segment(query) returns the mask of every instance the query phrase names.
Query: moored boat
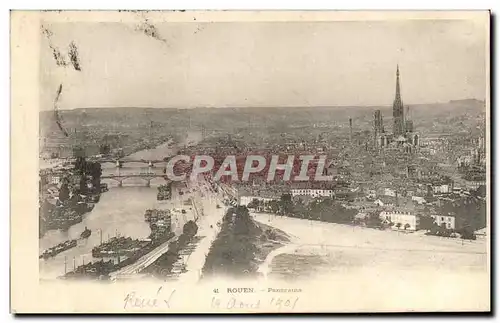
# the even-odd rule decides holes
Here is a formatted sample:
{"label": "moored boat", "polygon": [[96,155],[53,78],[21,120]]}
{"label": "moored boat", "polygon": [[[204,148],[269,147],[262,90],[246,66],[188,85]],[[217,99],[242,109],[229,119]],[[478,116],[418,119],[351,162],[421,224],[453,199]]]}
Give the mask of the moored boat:
{"label": "moored boat", "polygon": [[53,257],[62,252],[77,246],[77,240],[68,240],[66,241],[61,243],[44,251],[39,257],[40,258],[47,259]]}
{"label": "moored boat", "polygon": [[80,236],[85,239],[89,237],[91,235],[92,231],[86,227],[84,228],[86,229],[82,232]]}

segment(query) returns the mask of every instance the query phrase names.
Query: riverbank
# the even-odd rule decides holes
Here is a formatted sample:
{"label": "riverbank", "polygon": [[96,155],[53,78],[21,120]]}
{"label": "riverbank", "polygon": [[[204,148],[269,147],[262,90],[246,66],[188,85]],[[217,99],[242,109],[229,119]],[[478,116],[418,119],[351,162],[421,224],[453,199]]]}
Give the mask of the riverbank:
{"label": "riverbank", "polygon": [[104,190],[101,184],[102,166],[97,162],[86,161],[84,158],[77,158],[73,165],[57,171],[40,171],[39,190],[40,197],[39,216],[39,238],[43,237],[46,232],[50,230],[61,230],[66,231],[72,226],[82,221],[83,215],[93,210],[95,204],[99,202],[101,194]]}
{"label": "riverbank", "polygon": [[[160,238],[154,241],[150,241],[142,245],[141,248],[132,250],[128,253],[123,254],[124,260],[116,262],[112,261],[105,261],[101,260],[85,264],[85,263],[59,278],[66,279],[81,279],[79,278],[91,279],[110,280],[110,274],[134,263],[144,256],[151,252],[162,244],[172,239],[175,235],[171,232],[164,235]],[[120,259],[119,255],[117,259]]]}
{"label": "riverbank", "polygon": [[274,278],[295,280],[300,279],[309,279],[313,276],[360,271],[370,268],[375,272],[390,270],[395,273],[402,273],[408,270],[433,270],[437,272],[446,270],[487,273],[487,262],[486,241],[468,241],[415,234],[402,234],[391,231],[384,231],[362,227],[283,217],[266,214],[252,214],[253,220],[280,229],[293,237],[292,243],[269,254],[266,260],[259,270],[263,274]]}
{"label": "riverbank", "polygon": [[265,261],[270,253],[283,247],[290,243],[290,236],[281,230],[265,224],[257,222],[254,222],[256,226],[260,229],[262,233],[259,238],[256,244],[258,251],[256,255],[256,264],[260,267]]}
{"label": "riverbank", "polygon": [[39,220],[39,239],[43,237],[48,231],[55,230],[59,230],[66,231],[74,225],[82,222],[84,215],[92,211],[96,203],[98,203],[100,199],[101,193],[90,194],[86,195],[84,199],[80,198],[76,200],[71,200],[66,203],[51,205],[48,201],[44,201],[40,209]]}
{"label": "riverbank", "polygon": [[168,250],[163,254],[154,262],[139,273],[150,274],[154,277],[164,279],[170,276],[173,272],[174,266],[177,262],[182,261],[180,270],[181,272],[185,270],[185,266],[182,257],[187,256],[192,252],[192,248],[188,248],[189,246],[197,243],[199,239],[196,235],[198,227],[193,220],[184,224],[183,232],[180,236],[169,243]]}

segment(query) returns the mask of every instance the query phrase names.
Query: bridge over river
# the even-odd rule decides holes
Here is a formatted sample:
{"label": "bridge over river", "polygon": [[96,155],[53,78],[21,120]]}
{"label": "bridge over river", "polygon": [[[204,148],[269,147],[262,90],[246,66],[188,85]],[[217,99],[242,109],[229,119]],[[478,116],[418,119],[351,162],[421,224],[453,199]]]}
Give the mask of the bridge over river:
{"label": "bridge over river", "polygon": [[122,187],[125,180],[133,178],[137,178],[142,179],[146,186],[150,188],[151,182],[151,180],[157,178],[163,179],[166,181],[168,180],[166,176],[164,174],[146,173],[142,173],[138,174],[131,174],[119,175],[121,174],[113,175],[105,175],[101,176],[101,179],[111,179],[117,182],[118,183],[118,187]]}
{"label": "bridge over river", "polygon": [[[111,180],[119,185],[117,186],[121,188],[124,184],[136,186],[141,185],[150,186],[152,180],[157,179],[167,180],[166,174],[166,167],[167,161],[156,159],[149,160],[143,159],[126,158],[122,159],[93,159],[93,161],[99,162],[102,167],[102,171],[101,180]],[[139,181],[132,179],[140,179]]]}

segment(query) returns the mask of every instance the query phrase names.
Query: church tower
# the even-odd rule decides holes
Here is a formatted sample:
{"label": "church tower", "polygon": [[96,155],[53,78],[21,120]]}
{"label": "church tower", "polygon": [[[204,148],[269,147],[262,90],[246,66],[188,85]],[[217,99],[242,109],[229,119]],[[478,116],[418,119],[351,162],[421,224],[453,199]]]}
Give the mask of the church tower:
{"label": "church tower", "polygon": [[397,65],[396,78],[396,90],[395,97],[393,105],[393,121],[394,123],[393,128],[393,132],[396,137],[405,134],[405,127],[404,108],[401,96],[400,90],[399,65]]}

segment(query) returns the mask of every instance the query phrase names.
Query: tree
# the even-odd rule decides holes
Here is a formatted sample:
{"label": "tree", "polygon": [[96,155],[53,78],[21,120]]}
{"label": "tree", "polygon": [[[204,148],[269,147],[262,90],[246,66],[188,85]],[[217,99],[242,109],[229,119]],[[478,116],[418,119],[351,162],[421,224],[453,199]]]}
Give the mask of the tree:
{"label": "tree", "polygon": [[259,204],[259,200],[256,198],[255,198],[249,203],[248,203],[247,207],[249,208],[253,208],[253,209],[257,208]]}
{"label": "tree", "polygon": [[104,155],[108,155],[110,153],[111,149],[109,144],[101,144],[99,148],[100,154]]}
{"label": "tree", "polygon": [[450,237],[452,233],[452,230],[447,228],[446,225],[446,223],[440,223],[442,224],[438,226],[437,223],[434,228],[432,228],[430,232],[428,234],[440,236],[445,237]]}
{"label": "tree", "polygon": [[306,207],[301,199],[299,199],[294,205],[293,207],[292,214],[295,217],[302,218],[306,218],[308,211],[307,207]]}
{"label": "tree", "polygon": [[365,219],[365,223],[367,227],[372,228],[381,228],[382,226],[382,220],[380,217],[380,212],[374,211],[375,212],[370,212]]}
{"label": "tree", "polygon": [[[258,250],[253,241],[252,233],[257,233],[257,236],[265,237],[260,239],[266,239],[265,234],[257,230],[250,217],[246,207],[237,207],[228,212],[229,217],[225,217],[225,224],[216,239],[211,246],[204,265],[203,270],[204,275],[216,274],[245,275],[251,274],[256,271],[255,260],[255,256]],[[232,217],[234,212],[234,225],[230,224],[226,225],[226,221],[231,221]]]}
{"label": "tree", "polygon": [[271,200],[269,203],[269,208],[272,213],[278,213],[280,208],[279,207],[279,202],[275,200]]}
{"label": "tree", "polygon": [[473,231],[472,231],[470,227],[466,227],[459,231],[460,235],[461,233],[461,238],[464,239],[472,240],[476,240],[476,236]]}
{"label": "tree", "polygon": [[81,194],[74,193],[69,200],[69,204],[74,207],[78,204],[78,202],[82,201],[82,199],[80,195]]}
{"label": "tree", "polygon": [[50,203],[49,203],[47,199],[44,199],[44,200],[41,205],[40,210],[39,209],[41,217],[45,219],[50,217],[54,209],[54,206]]}
{"label": "tree", "polygon": [[451,215],[455,216],[455,224],[458,229],[470,226],[472,231],[486,227],[486,201],[484,200],[473,197],[464,197],[460,199],[452,202],[446,203],[439,208],[438,214]]}
{"label": "tree", "polygon": [[396,223],[397,230],[398,229],[403,225],[400,223]]}
{"label": "tree", "polygon": [[404,230],[406,230],[410,228],[411,227],[410,224],[406,223],[404,226]]}
{"label": "tree", "polygon": [[431,185],[427,185],[427,186],[426,199],[428,198],[432,198],[434,196],[432,187]]}
{"label": "tree", "polygon": [[79,188],[79,192],[84,195],[86,195],[88,192],[88,186],[86,178],[86,176],[82,175],[80,178]]}
{"label": "tree", "polygon": [[293,205],[292,198],[291,194],[282,194],[281,198],[280,199],[280,206],[284,214],[289,214],[291,213],[293,209]]}
{"label": "tree", "polygon": [[317,202],[311,203],[310,214],[312,219],[318,220],[331,223],[338,223],[349,224],[353,222],[354,218],[358,211],[353,209],[348,209],[344,207],[333,199],[331,198],[327,198]]}
{"label": "tree", "polygon": [[419,219],[420,219],[419,226],[421,229],[429,231],[430,230],[436,225],[433,218],[431,216],[423,215],[425,216],[420,216]]}
{"label": "tree", "polygon": [[91,181],[93,188],[95,192],[100,192],[100,180],[102,173],[102,171],[101,164],[97,162],[92,162],[94,163],[87,163],[87,172],[91,177]]}
{"label": "tree", "polygon": [[250,216],[249,213],[248,209],[244,206],[238,206],[235,210],[235,219],[233,227],[233,231],[234,235],[247,235],[251,233],[254,229],[255,225]]}
{"label": "tree", "polygon": [[86,173],[92,177],[93,179],[98,178],[100,178],[102,174],[102,171],[101,164],[97,162],[89,162],[87,163],[86,164]]}
{"label": "tree", "polygon": [[189,237],[194,237],[196,234],[198,230],[198,227],[194,221],[190,220],[191,221],[186,222],[183,227],[183,234]]}
{"label": "tree", "polygon": [[81,156],[76,156],[76,160],[74,166],[75,164],[75,170],[80,174],[85,174],[86,170],[86,162],[85,157]]}
{"label": "tree", "polygon": [[60,190],[59,189],[59,194],[58,196],[60,201],[63,202],[67,201],[68,200],[70,196],[70,192],[69,189],[68,184],[64,183],[63,185],[62,183]]}
{"label": "tree", "polygon": [[431,235],[438,235],[440,231],[440,227],[434,222],[432,226],[426,234]]}
{"label": "tree", "polygon": [[482,186],[479,186],[477,190],[473,192],[474,195],[480,197],[485,198],[486,196],[486,186],[484,185],[480,185]]}
{"label": "tree", "polygon": [[73,148],[73,157],[78,158],[76,159],[83,158],[84,158],[86,151],[85,153],[85,149],[79,146]]}

